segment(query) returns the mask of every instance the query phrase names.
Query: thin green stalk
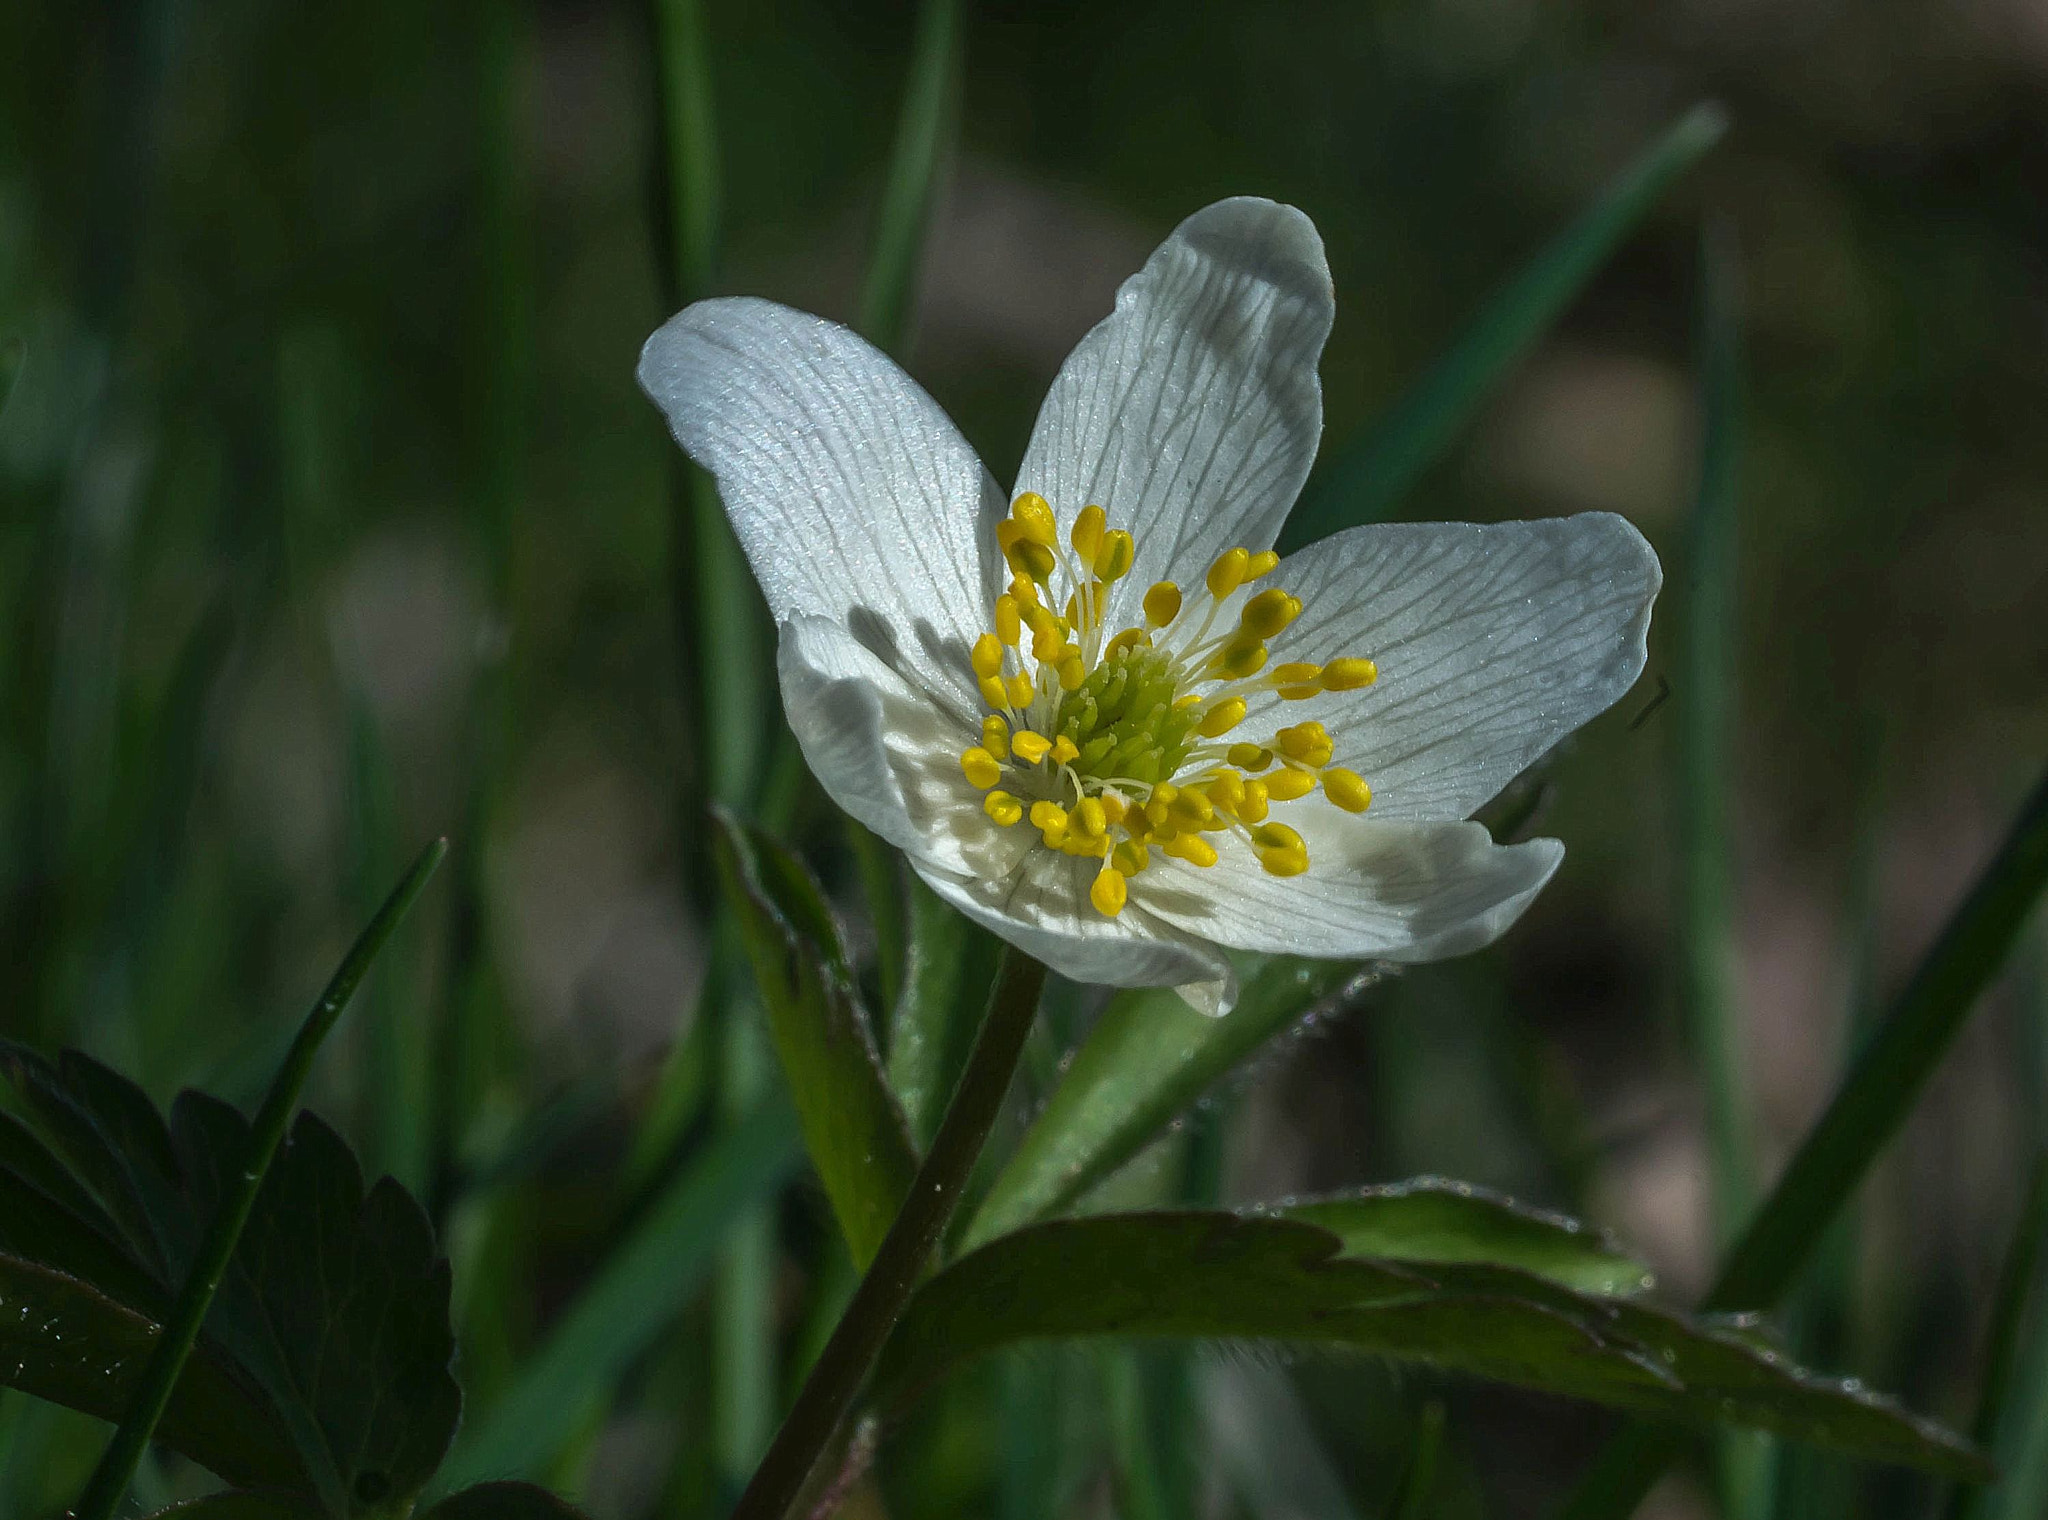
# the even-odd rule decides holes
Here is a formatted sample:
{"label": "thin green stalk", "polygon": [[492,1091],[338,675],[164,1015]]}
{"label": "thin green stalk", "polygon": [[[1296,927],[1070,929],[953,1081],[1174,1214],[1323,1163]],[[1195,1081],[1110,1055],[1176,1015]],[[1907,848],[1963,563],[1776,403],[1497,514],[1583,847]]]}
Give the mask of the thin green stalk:
{"label": "thin green stalk", "polygon": [[1013,948],[1006,948],[982,1028],[931,1148],[896,1219],[733,1514],[732,1520],[784,1520],[822,1455],[834,1446],[858,1395],[954,1211],[975,1162],[995,1122],[1033,1023],[1046,973],[1044,966]]}
{"label": "thin green stalk", "polygon": [[[1709,1313],[1767,1309],[1791,1286],[1837,1214],[1904,1120],[1982,994],[2002,966],[2048,881],[2048,772],[2043,772],[1999,849],[1856,1059],[1849,1074],[1728,1257],[1702,1308]],[[1682,1444],[1675,1431],[1633,1425],[1604,1450],[1561,1511],[1568,1520],[1610,1520],[1631,1513]]]}
{"label": "thin green stalk", "polygon": [[252,1126],[249,1156],[210,1224],[141,1377],[134,1398],[73,1509],[73,1520],[109,1520],[130,1482],[190,1354],[321,1045],[387,941],[421,893],[448,849],[446,839],[429,843],[354,944],[307,1017],[283,1060]]}
{"label": "thin green stalk", "polygon": [[1531,351],[1627,233],[1638,224],[1671,185],[1718,141],[1728,126],[1724,110],[1708,102],[1694,107],[1613,181],[1600,198],[1487,301],[1451,349],[1377,420],[1335,451],[1296,506],[1280,542],[1284,553],[1341,528],[1386,519],[1401,496],[1435,463],[1521,358]]}
{"label": "thin green stalk", "polygon": [[903,103],[877,216],[876,234],[861,295],[858,328],[881,348],[893,350],[900,342],[907,323],[933,188],[948,132],[953,85],[960,57],[959,0],[925,0],[920,12]]}
{"label": "thin green stalk", "polygon": [[1687,542],[1687,597],[1677,672],[1681,897],[1680,999],[1705,1082],[1717,1242],[1725,1249],[1748,1214],[1753,1186],[1753,1113],[1746,1090],[1737,991],[1737,957],[1731,844],[1733,737],[1736,716],[1738,465],[1741,395],[1735,259],[1726,233],[1710,228],[1701,240],[1700,383],[1703,429],[1698,491]]}
{"label": "thin green stalk", "polygon": [[[2036,1153],[2011,1242],[2003,1260],[1984,1341],[1984,1369],[1971,1436],[1986,1451],[1993,1449],[2005,1416],[2023,1348],[2022,1331],[2037,1296],[2044,1234],[2048,1234],[2048,1150]],[[1951,1520],[1963,1520],[1982,1511],[1986,1489],[1957,1486],[1951,1493],[1947,1513]]]}
{"label": "thin green stalk", "polygon": [[1393,1520],[1422,1520],[1429,1513],[1443,1448],[1447,1421],[1446,1407],[1441,1400],[1432,1399],[1424,1405],[1418,1422],[1413,1452],[1393,1507]]}

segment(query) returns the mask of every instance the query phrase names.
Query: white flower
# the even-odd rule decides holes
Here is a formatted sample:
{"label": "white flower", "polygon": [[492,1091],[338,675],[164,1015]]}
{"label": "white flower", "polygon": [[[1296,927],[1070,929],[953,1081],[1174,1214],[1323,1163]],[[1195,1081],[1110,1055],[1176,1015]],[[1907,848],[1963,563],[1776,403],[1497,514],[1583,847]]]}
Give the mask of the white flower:
{"label": "white flower", "polygon": [[1322,426],[1317,363],[1334,311],[1320,236],[1299,210],[1244,197],[1210,205],[1177,228],[1065,362],[1043,405],[1013,494],[1007,498],[939,406],[886,357],[844,327],[757,299],[703,300],[669,321],[645,345],[638,376],[687,451],[712,472],[780,630],[779,673],[789,720],[813,771],[837,803],[896,847],[944,900],[1062,973],[1089,983],[1177,986],[1195,1007],[1224,1012],[1236,994],[1226,950],[1417,962],[1467,952],[1494,940],[1530,902],[1563,857],[1557,840],[1497,846],[1469,815],[1569,732],[1612,704],[1639,675],[1660,565],[1640,534],[1610,513],[1495,525],[1385,524],[1342,531],[1280,562],[1270,548],[1309,471]]}

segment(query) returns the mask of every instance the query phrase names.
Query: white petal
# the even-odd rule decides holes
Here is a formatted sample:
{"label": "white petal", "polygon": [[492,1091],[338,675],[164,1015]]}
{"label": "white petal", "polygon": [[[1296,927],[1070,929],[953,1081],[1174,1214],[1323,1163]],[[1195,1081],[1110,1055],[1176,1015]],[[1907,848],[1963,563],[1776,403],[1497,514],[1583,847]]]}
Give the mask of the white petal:
{"label": "white petal", "polygon": [[1291,556],[1270,579],[1299,595],[1306,610],[1275,644],[1275,660],[1325,661],[1345,654],[1377,662],[1379,678],[1370,688],[1283,704],[1270,696],[1256,704],[1244,731],[1319,718],[1333,737],[1337,763],[1360,772],[1372,788],[1374,819],[1453,819],[1467,817],[1560,740],[1622,697],[1643,669],[1651,607],[1662,581],[1653,549],[1626,520],[1608,513],[1589,513],[1567,518],[1495,524],[1382,524],[1340,532]]}
{"label": "white petal", "polygon": [[1016,830],[1001,830],[983,813],[983,795],[967,781],[958,762],[962,749],[979,742],[979,731],[897,674],[839,625],[826,618],[803,617],[784,623],[778,648],[778,664],[786,715],[808,764],[835,803],[911,857],[952,873],[1007,873],[1022,845]]}
{"label": "white petal", "polygon": [[1320,239],[1311,221],[1297,209],[1252,197],[1217,202],[1185,220],[1119,293],[1114,310],[1070,354],[1042,406],[1017,484],[1046,496],[1065,527],[1085,504],[1102,504],[1112,525],[1134,532],[1135,566],[1118,588],[1117,611],[1160,578],[1199,578],[1218,552],[1237,545],[1259,551],[1272,544],[1309,471],[1323,425],[1317,363],[1334,315],[1334,295]]}
{"label": "white petal", "polygon": [[1202,938],[1236,949],[1334,959],[1378,959],[1416,963],[1468,953],[1491,942],[1513,923],[1552,874],[1564,855],[1561,843],[1544,838],[1506,847],[1494,845],[1483,827],[1474,823],[1404,823],[1342,813],[1318,801],[1274,810],[1302,834],[1311,855],[1308,873],[1287,879],[1267,875],[1249,850],[1229,841],[1213,867],[1202,869],[1160,857],[1132,883],[1132,894],[1150,913]]}
{"label": "white petal", "polygon": [[835,620],[914,682],[972,709],[977,703],[967,649],[990,615],[998,565],[992,525],[1006,509],[1000,491],[939,406],[887,357],[845,327],[756,298],[699,301],[670,320],[647,341],[637,370],[641,386],[663,411],[679,444],[716,477],[725,506],[777,622],[811,614]]}
{"label": "white petal", "polygon": [[[1037,845],[1035,833],[1011,872],[1000,876],[960,877],[912,861],[932,889],[961,912],[1061,974],[1081,983],[1126,987],[1190,984],[1182,994],[1211,1013],[1226,1012],[1236,997],[1235,971],[1217,950],[1152,917],[1134,903],[1112,920],[1095,911],[1086,894],[1101,862],[1067,855]],[[1026,835],[1028,826],[1020,825],[1010,833]]]}

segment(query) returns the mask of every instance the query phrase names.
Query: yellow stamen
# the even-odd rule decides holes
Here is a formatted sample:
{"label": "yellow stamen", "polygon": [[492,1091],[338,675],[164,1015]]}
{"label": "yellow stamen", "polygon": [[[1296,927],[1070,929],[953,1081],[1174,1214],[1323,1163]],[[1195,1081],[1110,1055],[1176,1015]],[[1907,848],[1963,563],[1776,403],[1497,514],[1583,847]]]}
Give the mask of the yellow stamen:
{"label": "yellow stamen", "polygon": [[995,632],[1001,643],[1007,646],[1016,647],[1021,639],[1021,610],[1018,600],[1013,594],[1005,593],[997,598],[995,605]]}
{"label": "yellow stamen", "polygon": [[1356,813],[1365,811],[1370,804],[1372,795],[1370,787],[1356,772],[1340,767],[1331,767],[1322,772],[1322,783],[1325,796],[1335,805],[1348,812]]}
{"label": "yellow stamen", "polygon": [[1184,860],[1199,867],[1210,867],[1216,863],[1217,855],[1215,848],[1198,834],[1181,834],[1163,847],[1164,854]]}
{"label": "yellow stamen", "polygon": [[1246,638],[1268,640],[1283,630],[1300,615],[1303,605],[1300,600],[1281,588],[1275,587],[1259,593],[1246,602],[1240,614],[1240,631]]}
{"label": "yellow stamen", "polygon": [[973,668],[978,678],[994,677],[1001,673],[1005,658],[1003,645],[994,633],[982,633],[973,647],[971,658]]}
{"label": "yellow stamen", "polygon": [[992,708],[1000,708],[1025,704],[1011,702],[1011,688],[1001,680],[994,677],[983,677],[978,680],[979,691],[985,703]]}
{"label": "yellow stamen", "polygon": [[1097,874],[1090,888],[1090,900],[1094,907],[1106,917],[1115,917],[1121,912],[1127,900],[1128,888],[1125,876],[1113,866],[1106,866]]}
{"label": "yellow stamen", "polygon": [[1225,598],[1244,581],[1250,564],[1250,552],[1242,548],[1233,548],[1226,551],[1215,560],[1207,573],[1206,584],[1211,595],[1218,600]]}
{"label": "yellow stamen", "polygon": [[1106,512],[1100,505],[1091,504],[1084,507],[1076,519],[1069,536],[1071,547],[1084,563],[1092,565],[1102,544],[1106,529]]}
{"label": "yellow stamen", "polygon": [[1079,752],[1073,741],[1063,734],[1054,741],[1050,754],[1054,764],[1063,766],[1070,764],[1078,758]]}
{"label": "yellow stamen", "polygon": [[1239,769],[1256,773],[1264,770],[1273,763],[1273,755],[1269,749],[1257,745],[1239,742],[1229,746],[1226,757],[1230,765]]}
{"label": "yellow stamen", "polygon": [[1281,562],[1278,552],[1269,549],[1251,556],[1244,576],[1245,582],[1252,582],[1271,572]]}
{"label": "yellow stamen", "polygon": [[1272,773],[1265,781],[1267,795],[1274,801],[1284,802],[1299,799],[1315,789],[1316,779],[1312,772],[1300,769],[1283,768]]}
{"label": "yellow stamen", "polygon": [[984,802],[984,812],[1001,827],[1010,827],[1020,821],[1025,814],[1020,800],[1005,791],[997,790],[989,792]]}
{"label": "yellow stamen", "polygon": [[1348,657],[1331,661],[1323,669],[1322,683],[1326,689],[1333,691],[1347,691],[1375,684],[1378,674],[1376,664],[1370,659]]}
{"label": "yellow stamen", "polygon": [[1094,572],[1104,583],[1114,583],[1130,572],[1135,557],[1134,539],[1128,531],[1119,529],[1108,533],[1091,561]]}
{"label": "yellow stamen", "polygon": [[1031,677],[1021,672],[1013,674],[1007,678],[1006,685],[1009,706],[1021,710],[1029,707],[1036,693],[1035,684]]}
{"label": "yellow stamen", "polygon": [[1030,730],[1019,730],[1010,741],[1011,751],[1026,764],[1035,765],[1043,760],[1052,747],[1051,741],[1041,734]]}
{"label": "yellow stamen", "polygon": [[1055,518],[1050,506],[1042,495],[1027,490],[1013,501],[1011,516],[1030,541],[1049,550],[1057,544],[1057,530]]}
{"label": "yellow stamen", "polygon": [[1069,818],[1066,810],[1048,799],[1033,803],[1029,816],[1032,824],[1040,830],[1046,845],[1056,848],[1060,845],[1069,828]]}
{"label": "yellow stamen", "polygon": [[1199,734],[1208,738],[1216,738],[1227,732],[1243,720],[1247,710],[1244,698],[1232,697],[1208,709],[1197,726]]}
{"label": "yellow stamen", "polygon": [[1172,623],[1181,610],[1182,594],[1176,583],[1162,580],[1148,589],[1142,603],[1146,619],[1154,627],[1164,627]]}
{"label": "yellow stamen", "polygon": [[993,755],[984,747],[976,746],[965,750],[960,757],[963,772],[971,785],[985,791],[994,786],[1001,775],[1001,766]]}
{"label": "yellow stamen", "polygon": [[982,724],[982,748],[998,760],[1007,759],[1009,752],[1009,730],[1007,722],[999,715],[992,714],[985,717]]}
{"label": "yellow stamen", "polygon": [[1263,642],[1248,640],[1241,635],[1232,639],[1210,662],[1210,668],[1218,679],[1243,679],[1257,673],[1265,664],[1268,658],[1268,650]]}
{"label": "yellow stamen", "polygon": [[1239,819],[1248,824],[1260,824],[1268,815],[1268,803],[1269,799],[1268,784],[1264,779],[1246,779],[1243,799],[1236,809]]}

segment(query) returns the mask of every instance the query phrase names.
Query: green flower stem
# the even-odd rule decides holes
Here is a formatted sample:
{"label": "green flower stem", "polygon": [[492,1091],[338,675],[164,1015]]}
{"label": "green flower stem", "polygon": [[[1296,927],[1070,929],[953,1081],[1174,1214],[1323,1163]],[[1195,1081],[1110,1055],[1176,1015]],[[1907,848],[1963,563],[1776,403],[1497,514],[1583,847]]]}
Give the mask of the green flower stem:
{"label": "green flower stem", "polygon": [[897,1323],[925,1265],[940,1240],[997,1117],[1032,1026],[1046,974],[1044,966],[1015,949],[1006,947],[984,1021],[935,1139],[890,1230],[733,1513],[732,1520],[784,1520],[821,1457],[832,1448],[870,1370]]}
{"label": "green flower stem", "polygon": [[272,1082],[252,1128],[250,1154],[232,1188],[222,1199],[144,1371],[132,1402],[71,1513],[73,1520],[109,1520],[124,1493],[165,1409],[203,1323],[291,1117],[318,1050],[393,932],[425,887],[447,851],[446,839],[428,844],[354,944],[300,1028]]}

